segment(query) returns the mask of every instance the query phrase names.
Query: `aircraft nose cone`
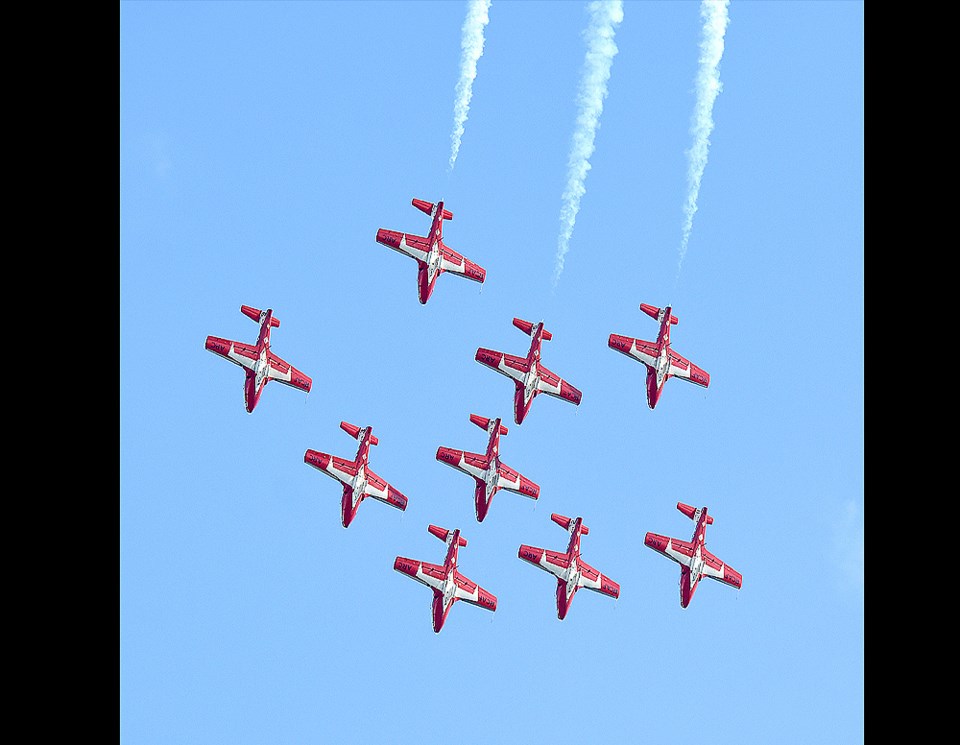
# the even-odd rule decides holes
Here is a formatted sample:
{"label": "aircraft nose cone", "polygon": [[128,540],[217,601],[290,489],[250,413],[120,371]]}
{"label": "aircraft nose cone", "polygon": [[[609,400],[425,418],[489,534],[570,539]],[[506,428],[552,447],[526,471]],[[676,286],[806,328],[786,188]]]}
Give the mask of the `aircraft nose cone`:
{"label": "aircraft nose cone", "polygon": [[485,518],[489,509],[489,503],[481,496],[479,496],[476,502],[476,514],[478,522],[482,522]]}

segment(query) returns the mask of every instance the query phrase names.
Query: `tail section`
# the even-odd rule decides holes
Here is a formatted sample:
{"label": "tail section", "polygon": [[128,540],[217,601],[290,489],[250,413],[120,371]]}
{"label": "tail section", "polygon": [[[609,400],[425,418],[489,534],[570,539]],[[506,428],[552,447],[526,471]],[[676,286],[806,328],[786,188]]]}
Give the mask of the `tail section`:
{"label": "tail section", "polygon": [[[258,323],[260,322],[261,314],[265,312],[251,306],[243,305],[241,307],[242,313]],[[270,326],[276,328],[280,326],[280,322],[276,317],[271,315],[270,322]],[[273,313],[268,310],[267,312]]]}
{"label": "tail section", "polygon": [[[658,320],[662,309],[642,302],[639,309],[655,320]],[[679,319],[671,313],[670,316],[670,323],[674,325],[678,324]]]}
{"label": "tail section", "polygon": [[[354,438],[359,440],[360,436],[361,428],[345,421],[341,421],[340,427]],[[369,438],[369,445],[378,445],[378,438],[371,434]]]}
{"label": "tail section", "polygon": [[[431,524],[428,527],[429,532],[444,542],[447,542],[452,532],[444,528]],[[458,536],[458,544],[461,548],[467,546],[467,540],[461,536]]]}
{"label": "tail section", "polygon": [[[489,431],[490,422],[493,420],[474,414],[470,414],[470,421],[485,431]],[[508,433],[508,428],[501,424],[499,427],[499,435],[505,435]]]}
{"label": "tail section", "polygon": [[[574,520],[568,517],[555,513],[551,513],[551,519],[566,530],[570,531],[570,527]],[[581,531],[583,535],[589,534],[589,528],[581,522]]]}
{"label": "tail section", "polygon": [[[513,324],[514,325],[528,335],[532,336],[533,332],[534,324],[528,321],[514,317]],[[542,340],[552,340],[552,333],[548,331],[544,327],[542,334]]]}
{"label": "tail section", "polygon": [[[412,201],[412,205],[426,214],[432,217],[434,216],[437,205],[424,200],[414,198]],[[454,216],[450,211],[445,208],[441,210],[441,218],[445,220],[452,220]]]}
{"label": "tail section", "polygon": [[[677,504],[677,509],[689,518],[694,521],[698,519],[701,509],[679,502]],[[714,521],[711,515],[707,514],[706,519],[706,524],[713,524]]]}

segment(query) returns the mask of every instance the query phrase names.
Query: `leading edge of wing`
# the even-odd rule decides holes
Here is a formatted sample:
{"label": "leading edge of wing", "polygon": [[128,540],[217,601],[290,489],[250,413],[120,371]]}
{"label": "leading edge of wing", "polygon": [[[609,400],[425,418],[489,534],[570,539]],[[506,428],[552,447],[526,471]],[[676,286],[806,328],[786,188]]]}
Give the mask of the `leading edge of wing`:
{"label": "leading edge of wing", "polygon": [[408,498],[394,487],[376,474],[367,467],[365,471],[366,485],[364,490],[364,494],[403,511],[407,508]]}
{"label": "leading edge of wing", "polygon": [[407,558],[397,555],[394,565],[395,570],[408,576],[435,590],[442,591],[445,575],[443,567],[430,563]]}
{"label": "leading edge of wing", "polygon": [[539,378],[537,386],[538,391],[557,397],[575,404],[579,405],[582,399],[582,392],[565,380],[561,378],[541,364],[538,368]]}
{"label": "leading edge of wing", "polygon": [[614,598],[618,598],[620,593],[620,585],[616,582],[593,567],[581,559],[579,561],[580,577],[579,586]]}
{"label": "leading edge of wing", "polygon": [[429,242],[425,237],[381,228],[377,233],[376,239],[378,243],[419,261],[425,261],[429,251]]}
{"label": "leading edge of wing", "polygon": [[485,269],[444,245],[440,245],[441,259],[441,270],[452,273],[480,283],[484,282],[486,273]]}
{"label": "leading edge of wing", "polygon": [[267,353],[270,366],[269,379],[275,381],[282,383],[306,392],[310,392],[312,385],[312,379],[308,376],[291,365],[271,351]]}
{"label": "leading edge of wing", "polygon": [[650,342],[626,336],[611,334],[608,340],[608,346],[612,349],[637,360],[650,367],[655,367],[657,358],[657,351],[656,346]]}
{"label": "leading edge of wing", "polygon": [[710,382],[710,375],[701,368],[695,365],[681,355],[670,349],[669,352],[669,367],[668,374],[674,377],[676,377],[704,387],[708,387]]}
{"label": "leading edge of wing", "polygon": [[436,452],[436,460],[468,475],[476,479],[483,480],[488,464],[486,456],[479,454],[441,446]]}
{"label": "leading edge of wing", "polygon": [[680,564],[688,567],[692,565],[694,551],[694,547],[691,543],[674,538],[664,536],[650,532],[647,532],[644,539],[644,544]]}
{"label": "leading edge of wing", "polygon": [[475,354],[475,360],[484,365],[516,381],[522,382],[524,376],[529,369],[526,359],[502,352],[480,347]]}
{"label": "leading edge of wing", "polygon": [[742,575],[737,571],[720,560],[713,554],[704,547],[700,550],[704,560],[703,575],[729,585],[737,589],[742,588]]}
{"label": "leading edge of wing", "polygon": [[562,574],[569,567],[569,560],[565,554],[538,547],[522,544],[519,548],[518,553],[518,557],[547,572],[558,578],[562,578]]}
{"label": "leading edge of wing", "polygon": [[244,343],[213,336],[207,336],[205,343],[205,349],[246,369],[253,370],[258,357],[256,347]]}
{"label": "leading edge of wing", "polygon": [[490,611],[495,611],[497,606],[497,597],[457,571],[454,576],[454,580],[456,584],[454,595],[457,599]]}

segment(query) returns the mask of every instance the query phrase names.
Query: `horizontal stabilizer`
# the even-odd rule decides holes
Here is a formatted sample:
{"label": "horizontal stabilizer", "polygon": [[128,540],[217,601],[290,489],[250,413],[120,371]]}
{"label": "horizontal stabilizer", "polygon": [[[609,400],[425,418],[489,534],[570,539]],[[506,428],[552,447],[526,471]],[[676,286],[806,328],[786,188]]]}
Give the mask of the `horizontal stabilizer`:
{"label": "horizontal stabilizer", "polygon": [[[428,527],[429,532],[443,541],[446,542],[451,534],[451,531],[435,525],[430,524]],[[458,544],[461,548],[467,546],[467,540],[461,536],[458,536]]]}
{"label": "horizontal stabilizer", "polygon": [[[472,422],[482,429],[488,430],[491,420],[487,418],[474,414],[470,414],[470,421]],[[501,424],[499,427],[499,435],[505,435],[508,433],[508,428]]]}
{"label": "horizontal stabilizer", "polygon": [[[697,520],[699,510],[695,507],[679,502],[677,504],[677,509],[692,520]],[[706,520],[706,524],[713,524],[713,517],[708,514]]]}
{"label": "horizontal stabilizer", "polygon": [[[532,336],[534,324],[528,321],[514,317],[513,324],[514,325],[528,335]],[[542,340],[552,340],[552,333],[544,329],[542,335]]]}
{"label": "horizontal stabilizer", "polygon": [[[414,198],[412,201],[413,206],[428,215],[433,216],[436,205],[428,201]],[[442,209],[441,217],[445,220],[449,220],[453,219],[453,213],[446,209]]]}
{"label": "horizontal stabilizer", "polygon": [[[349,434],[356,439],[359,439],[361,428],[345,421],[341,421],[340,427]],[[378,438],[371,434],[369,438],[369,445],[378,445]]]}
{"label": "horizontal stabilizer", "polygon": [[[647,304],[641,302],[640,307],[642,311],[654,319],[657,320],[661,311],[660,308]],[[670,323],[675,325],[679,322],[678,318],[670,313]]]}
{"label": "horizontal stabilizer", "polygon": [[[241,312],[253,320],[259,323],[260,317],[262,311],[251,306],[243,305],[241,307]],[[280,326],[280,322],[276,317],[271,315],[270,324],[271,327],[276,328]]]}
{"label": "horizontal stabilizer", "polygon": [[[571,525],[575,520],[557,513],[552,513],[550,519],[568,531]],[[581,522],[581,531],[583,535],[589,534],[589,528]]]}

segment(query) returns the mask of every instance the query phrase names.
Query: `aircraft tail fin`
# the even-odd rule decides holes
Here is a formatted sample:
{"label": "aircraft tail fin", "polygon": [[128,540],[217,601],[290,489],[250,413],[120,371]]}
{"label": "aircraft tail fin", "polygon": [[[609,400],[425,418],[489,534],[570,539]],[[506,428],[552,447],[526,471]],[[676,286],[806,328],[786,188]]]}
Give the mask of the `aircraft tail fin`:
{"label": "aircraft tail fin", "polygon": [[[652,305],[641,303],[639,309],[655,320],[657,320],[662,309]],[[675,325],[679,323],[679,319],[671,313],[670,316],[670,324]]]}
{"label": "aircraft tail fin", "polygon": [[[491,421],[490,419],[474,414],[470,414],[470,421],[485,431],[487,430]],[[499,435],[505,435],[508,433],[508,428],[501,424],[499,427]]]}
{"label": "aircraft tail fin", "polygon": [[[414,198],[412,201],[412,205],[423,212],[428,215],[433,216],[436,205],[428,201]],[[444,208],[441,214],[443,220],[453,220],[453,213]]]}
{"label": "aircraft tail fin", "polygon": [[[345,421],[341,421],[340,427],[354,438],[359,440],[361,428]],[[378,438],[371,434],[369,440],[369,445],[378,445]]]}
{"label": "aircraft tail fin", "polygon": [[[256,322],[259,323],[262,310],[246,305],[241,305],[241,312]],[[280,326],[280,322],[276,317],[271,315],[270,326],[276,328]]]}
{"label": "aircraft tail fin", "polygon": [[[431,524],[428,527],[429,532],[441,540],[446,543],[451,533],[450,530]],[[467,540],[461,536],[458,536],[458,544],[461,548],[467,546]]]}
{"label": "aircraft tail fin", "polygon": [[[557,513],[552,513],[550,519],[568,531],[571,525],[575,520]],[[589,528],[581,522],[581,531],[583,535],[589,534]]]}
{"label": "aircraft tail fin", "polygon": [[[528,321],[518,318],[513,318],[513,325],[514,325],[528,335],[532,336],[534,324]],[[543,340],[552,340],[552,333],[548,331],[544,327],[542,334]]]}
{"label": "aircraft tail fin", "polygon": [[[679,502],[677,504],[677,509],[692,520],[697,520],[699,509],[689,505]],[[706,520],[706,524],[713,524],[714,521],[712,516],[708,514]]]}

